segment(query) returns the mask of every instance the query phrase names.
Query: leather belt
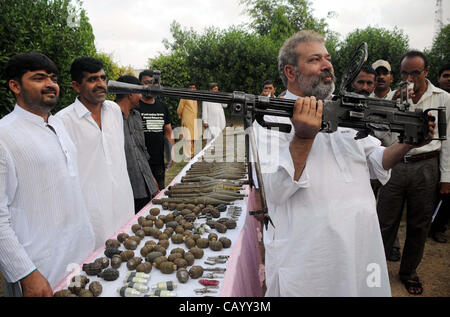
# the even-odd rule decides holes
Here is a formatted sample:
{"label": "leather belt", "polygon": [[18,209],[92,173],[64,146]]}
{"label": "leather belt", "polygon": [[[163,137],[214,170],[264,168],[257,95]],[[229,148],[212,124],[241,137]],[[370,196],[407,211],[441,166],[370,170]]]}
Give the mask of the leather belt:
{"label": "leather belt", "polygon": [[432,151],[434,152],[429,152],[415,155],[409,156],[404,156],[402,161],[404,162],[402,163],[408,163],[420,161],[427,159],[433,158],[439,156],[439,151]]}

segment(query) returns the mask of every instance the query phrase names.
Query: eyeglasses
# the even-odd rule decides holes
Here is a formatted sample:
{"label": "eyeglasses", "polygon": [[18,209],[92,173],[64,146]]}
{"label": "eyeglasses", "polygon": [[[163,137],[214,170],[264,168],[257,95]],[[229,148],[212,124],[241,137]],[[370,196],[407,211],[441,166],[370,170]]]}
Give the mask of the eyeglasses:
{"label": "eyeglasses", "polygon": [[425,71],[425,69],[421,70],[423,71],[418,71],[416,70],[409,73],[404,71],[400,72],[402,73],[400,74],[403,79],[407,79],[410,75],[412,78],[416,78],[421,75],[421,73]]}

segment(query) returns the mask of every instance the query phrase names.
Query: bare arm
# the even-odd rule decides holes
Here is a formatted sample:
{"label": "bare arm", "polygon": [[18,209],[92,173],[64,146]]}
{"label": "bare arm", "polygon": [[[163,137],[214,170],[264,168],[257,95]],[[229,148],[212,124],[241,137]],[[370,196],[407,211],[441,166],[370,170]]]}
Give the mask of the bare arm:
{"label": "bare arm", "polygon": [[43,275],[38,270],[34,270],[31,274],[24,278],[20,281],[22,289],[23,297],[52,297],[53,293],[50,285]]}

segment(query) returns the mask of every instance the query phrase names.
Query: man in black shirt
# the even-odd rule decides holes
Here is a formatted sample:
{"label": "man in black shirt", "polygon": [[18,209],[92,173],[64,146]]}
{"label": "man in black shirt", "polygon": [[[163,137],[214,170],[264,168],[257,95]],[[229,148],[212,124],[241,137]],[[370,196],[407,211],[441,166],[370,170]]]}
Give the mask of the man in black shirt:
{"label": "man in black shirt", "polygon": [[[138,110],[141,114],[144,126],[145,143],[150,155],[149,163],[154,177],[157,180],[159,189],[162,190],[165,186],[165,169],[171,167],[174,161],[171,159],[165,164],[164,159],[165,147],[173,145],[174,141],[172,136],[171,117],[167,106],[162,101],[151,96],[144,96],[143,94],[141,101],[140,99]],[[153,71],[149,70],[145,70],[139,74],[139,80],[142,85],[148,86],[152,86]],[[170,148],[165,150],[170,153]]]}

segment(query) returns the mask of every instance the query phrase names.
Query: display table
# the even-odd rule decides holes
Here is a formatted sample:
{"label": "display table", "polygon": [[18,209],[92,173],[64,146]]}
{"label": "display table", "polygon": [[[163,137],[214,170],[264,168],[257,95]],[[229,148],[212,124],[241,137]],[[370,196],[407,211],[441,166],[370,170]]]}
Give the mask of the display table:
{"label": "display table", "polygon": [[[248,215],[247,208],[253,203],[250,196],[243,199],[234,201],[233,206],[240,207],[242,211],[238,219],[236,228],[227,230],[226,234],[221,234],[212,229],[219,237],[225,236],[232,241],[231,248],[216,252],[208,248],[204,249],[204,256],[200,259],[195,260],[194,265],[200,265],[205,268],[216,267],[227,268],[222,278],[213,278],[220,281],[219,287],[214,293],[196,294],[195,289],[203,288],[198,279],[191,279],[185,284],[179,283],[174,273],[170,274],[164,274],[154,267],[150,273],[151,277],[149,283],[150,287],[159,282],[172,281],[179,284],[176,290],[177,296],[187,297],[208,296],[237,297],[255,297],[262,296],[260,271],[262,266],[258,238],[258,232],[259,222],[253,217]],[[116,281],[106,281],[95,276],[87,276],[92,281],[100,281],[104,289],[100,296],[119,296],[117,289],[124,286],[124,280],[128,273],[132,272],[126,266],[123,262],[119,269],[120,275]],[[104,257],[105,246],[91,253],[80,265],[72,265],[73,271],[57,285],[54,292],[67,288],[72,277],[80,274],[87,275],[80,270],[83,263],[92,263],[96,258]],[[132,235],[131,226],[136,223],[139,217],[148,215],[149,210],[156,207],[160,209],[162,214],[168,214],[170,210],[163,210],[161,205],[155,205],[150,201],[141,211],[132,218],[117,232],[110,238],[115,239],[117,235],[122,232]],[[179,182],[193,164],[199,160],[209,148],[213,142],[211,142],[186,165],[183,169],[172,181],[169,186]],[[229,259],[226,264],[209,265],[204,263],[209,256],[228,255]],[[139,250],[148,240],[157,240],[152,237],[145,236],[135,251],[135,256],[141,256]],[[175,244],[171,242],[167,250],[167,256],[173,248],[186,248],[184,244]],[[248,195],[249,189],[246,184],[241,192]],[[156,198],[161,198],[165,196],[163,189]],[[226,212],[222,212],[221,217],[226,217]],[[202,237],[208,236],[207,232]],[[121,250],[126,250],[121,246]],[[204,276],[209,272],[205,272]]]}

